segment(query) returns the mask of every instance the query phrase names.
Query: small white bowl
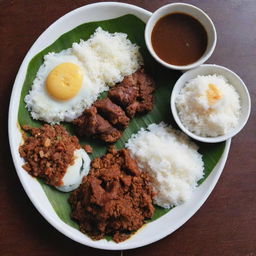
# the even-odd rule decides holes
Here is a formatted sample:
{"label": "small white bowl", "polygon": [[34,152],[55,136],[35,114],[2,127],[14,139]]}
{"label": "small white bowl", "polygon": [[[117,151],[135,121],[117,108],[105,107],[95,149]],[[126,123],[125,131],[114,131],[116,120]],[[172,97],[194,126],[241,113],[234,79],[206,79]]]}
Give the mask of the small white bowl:
{"label": "small white bowl", "polygon": [[[183,132],[194,139],[202,142],[211,143],[215,143],[224,141],[234,136],[239,132],[240,132],[245,125],[249,117],[251,108],[251,102],[249,93],[246,86],[240,77],[232,71],[222,66],[210,64],[206,64],[199,67],[186,72],[178,79],[173,89],[170,102],[173,116],[177,124]],[[228,81],[235,89],[240,96],[241,112],[238,125],[233,129],[225,135],[214,137],[205,137],[199,136],[189,131],[182,123],[177,112],[176,106],[175,102],[176,98],[180,91],[188,81],[200,75],[214,75],[212,74],[220,75],[224,76]]]}
{"label": "small white bowl", "polygon": [[[171,4],[168,4],[160,8],[155,12],[151,16],[146,25],[145,32],[145,41],[148,49],[152,56],[160,63],[168,68],[179,70],[188,70],[196,67],[204,63],[212,54],[215,48],[217,40],[217,36],[215,27],[212,21],[208,15],[200,9],[192,5],[183,3],[175,3]],[[205,29],[207,33],[208,38],[208,42],[207,47],[205,52],[200,59],[195,62],[188,65],[172,65],[164,61],[160,58],[158,56],[155,52],[152,46],[151,37],[152,31],[155,25],[159,19],[171,13],[182,13],[187,14],[193,17],[201,23]]]}

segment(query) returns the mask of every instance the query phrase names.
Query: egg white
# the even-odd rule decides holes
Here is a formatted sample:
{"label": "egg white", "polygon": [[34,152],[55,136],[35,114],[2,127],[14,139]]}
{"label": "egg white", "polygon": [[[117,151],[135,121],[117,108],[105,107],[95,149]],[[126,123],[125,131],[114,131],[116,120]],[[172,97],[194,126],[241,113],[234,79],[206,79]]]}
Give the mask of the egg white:
{"label": "egg white", "polygon": [[87,153],[82,149],[79,149],[74,151],[74,157],[75,159],[73,165],[70,165],[67,169],[66,173],[63,178],[62,180],[64,185],[56,187],[59,190],[63,192],[69,192],[78,188],[84,176],[85,176],[89,173],[90,167],[90,163],[91,161]]}

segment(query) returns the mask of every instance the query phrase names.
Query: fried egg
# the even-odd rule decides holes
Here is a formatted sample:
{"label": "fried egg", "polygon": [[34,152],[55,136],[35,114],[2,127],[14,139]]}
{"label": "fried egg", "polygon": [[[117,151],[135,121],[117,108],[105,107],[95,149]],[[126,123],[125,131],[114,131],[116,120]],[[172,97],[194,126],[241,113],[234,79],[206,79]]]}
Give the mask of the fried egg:
{"label": "fried egg", "polygon": [[64,185],[56,187],[59,190],[63,192],[69,192],[78,188],[80,184],[82,181],[83,177],[87,175],[90,169],[90,163],[91,161],[87,153],[82,149],[78,149],[74,151],[74,157],[75,159],[73,164],[68,167],[66,173],[63,178],[62,180]]}
{"label": "fried egg", "polygon": [[83,110],[90,107],[102,91],[106,90],[105,85],[98,83],[92,82],[83,65],[76,56],[72,54],[71,49],[56,53],[50,53],[44,56],[44,64],[40,67],[29,94],[24,98],[28,109],[31,113],[32,118],[38,120],[42,120],[52,124],[64,121],[70,122],[82,114]]}

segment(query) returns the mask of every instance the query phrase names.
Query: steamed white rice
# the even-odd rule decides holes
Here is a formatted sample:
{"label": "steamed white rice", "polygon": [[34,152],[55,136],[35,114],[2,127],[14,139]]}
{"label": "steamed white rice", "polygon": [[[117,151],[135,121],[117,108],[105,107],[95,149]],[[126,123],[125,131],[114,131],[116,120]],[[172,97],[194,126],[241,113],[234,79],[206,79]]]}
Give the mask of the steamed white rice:
{"label": "steamed white rice", "polygon": [[[239,96],[234,88],[223,76],[214,74],[214,75],[199,76],[187,82],[180,92],[176,99],[176,103],[177,111],[181,121],[186,128],[197,135],[207,137],[214,137],[226,134],[234,128],[238,124],[241,108]],[[209,97],[206,95],[210,84],[215,86],[220,93],[221,97],[213,104],[209,104]]]}
{"label": "steamed white rice", "polygon": [[136,134],[131,137],[126,145],[142,170],[149,173],[153,179],[153,184],[154,188],[157,193],[153,200],[155,204],[165,208],[178,205],[188,200],[191,196],[193,191],[197,185],[197,182],[203,177],[204,166],[201,154],[197,152],[198,149],[195,143],[189,140],[189,138],[181,132],[175,130],[163,123],[149,125],[147,129],[142,129]]}
{"label": "steamed white rice", "polygon": [[143,62],[142,58],[139,52],[139,48],[136,44],[132,44],[125,33],[110,33],[103,30],[99,27],[91,37],[90,39],[86,41],[82,40],[78,43],[73,43],[72,48],[73,53],[77,56],[83,64],[86,70],[87,70],[92,81],[99,82],[106,84],[110,86],[122,81],[124,77],[133,73],[138,69]]}

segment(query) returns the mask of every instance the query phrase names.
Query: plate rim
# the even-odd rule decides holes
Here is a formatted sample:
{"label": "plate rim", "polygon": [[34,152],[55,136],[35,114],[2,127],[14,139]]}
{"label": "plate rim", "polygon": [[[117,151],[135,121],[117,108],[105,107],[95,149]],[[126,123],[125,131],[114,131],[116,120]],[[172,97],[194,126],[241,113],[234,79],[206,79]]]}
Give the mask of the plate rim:
{"label": "plate rim", "polygon": [[[93,239],[89,244],[88,242],[79,240],[68,232],[65,227],[56,222],[56,221],[53,217],[48,215],[44,208],[32,194],[28,185],[18,169],[23,168],[19,165],[15,155],[17,149],[12,137],[13,126],[16,119],[15,123],[17,126],[17,118],[12,111],[13,108],[18,108],[16,99],[18,90],[20,86],[25,80],[26,74],[22,73],[23,69],[27,70],[27,68],[31,59],[29,55],[37,43],[40,41],[44,34],[49,32],[53,28],[55,24],[60,22],[64,19],[80,11],[96,7],[109,6],[134,9],[149,17],[152,13],[147,10],[137,6],[130,4],[114,2],[100,2],[82,6],[71,11],[65,14],[55,21],[42,32],[27,52],[21,64],[16,76],[12,90],[9,107],[8,118],[8,132],[9,142],[12,158],[15,168],[17,174],[24,190],[32,203],[37,210],[44,218],[47,222],[61,233],[74,241],[84,245],[99,249],[110,250],[122,250],[138,248],[155,242],[172,233],[180,227],[194,215],[204,203],[211,193],[217,182],[224,168],[228,155],[231,143],[231,139],[227,140],[221,157],[217,164],[219,166],[216,174],[207,191],[208,191],[199,201],[196,207],[193,209],[192,214],[188,214],[185,219],[183,218],[174,230],[168,230],[156,238],[150,239],[143,243],[137,242],[130,243],[131,245],[123,243],[114,244],[110,243],[106,245],[99,245]],[[67,225],[60,217],[56,214],[61,222]],[[20,82],[20,78],[24,79]],[[20,91],[23,87],[21,85]],[[54,209],[52,210],[56,213]]]}

